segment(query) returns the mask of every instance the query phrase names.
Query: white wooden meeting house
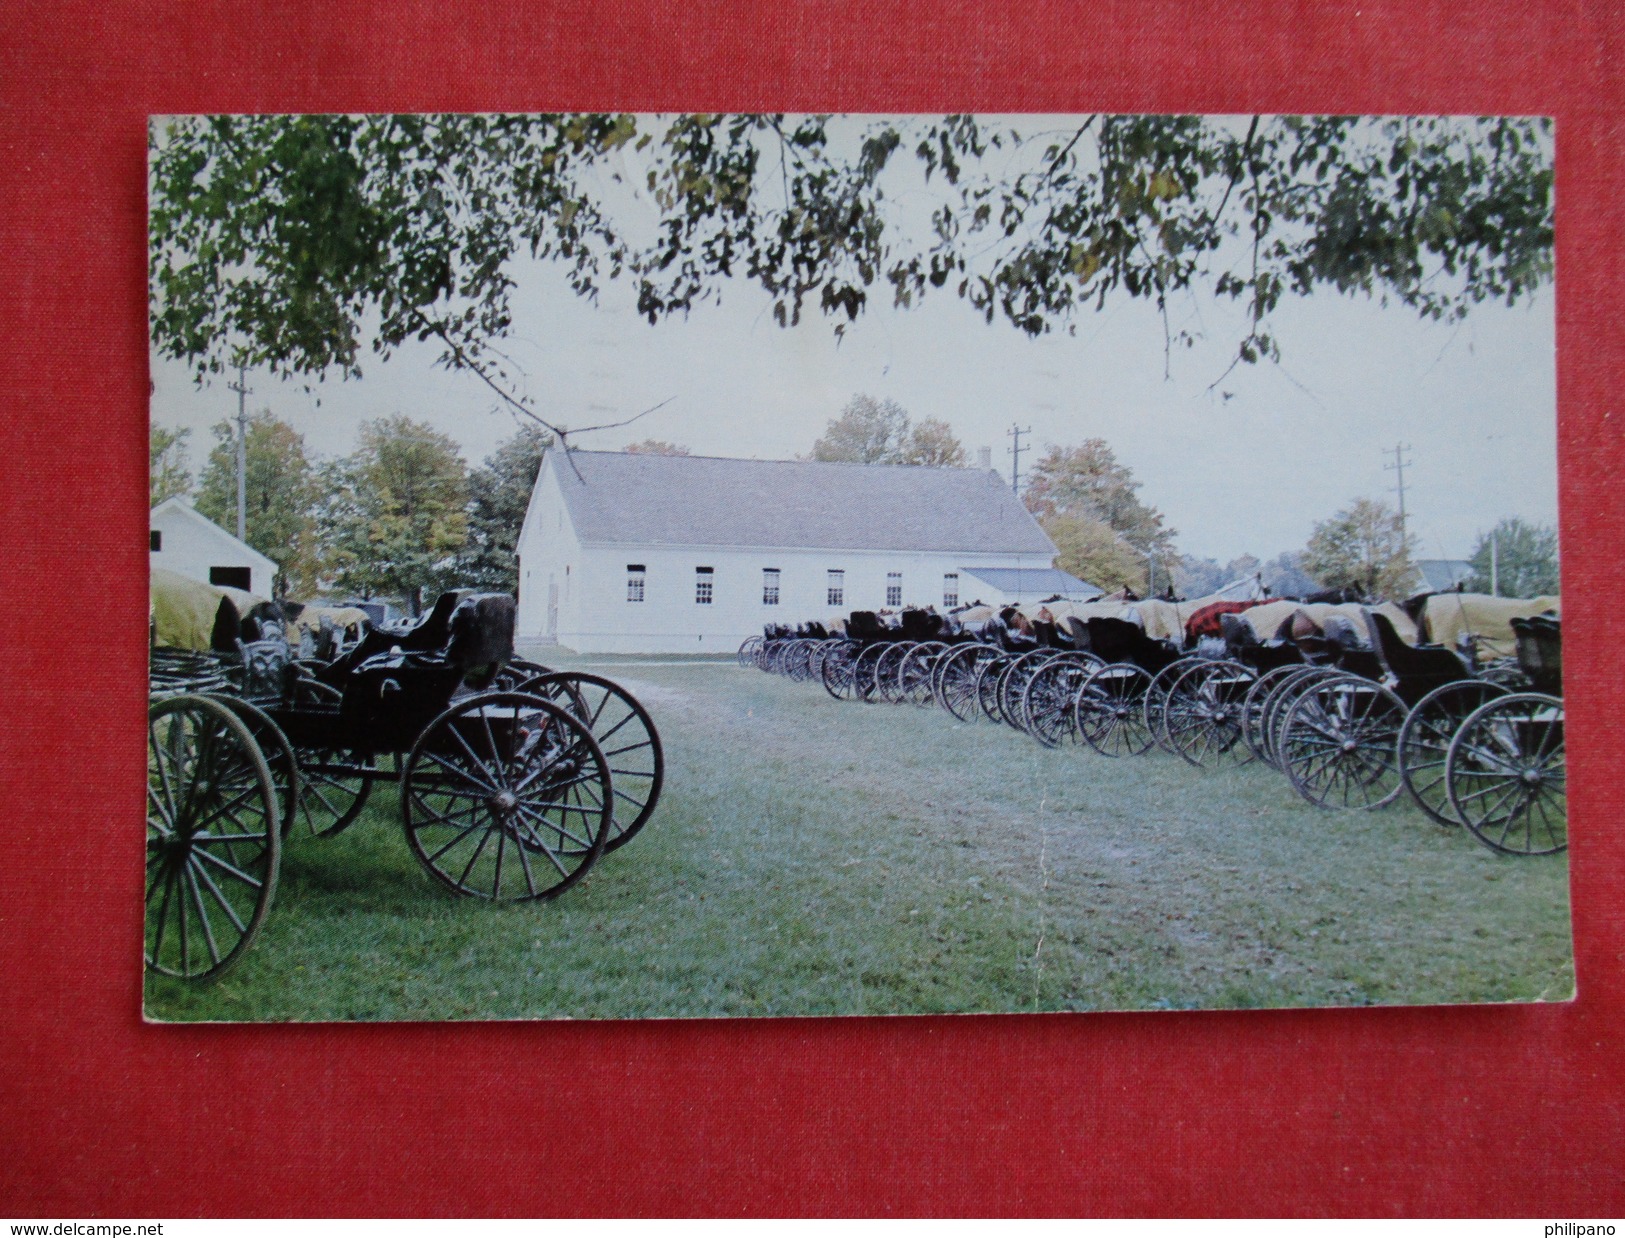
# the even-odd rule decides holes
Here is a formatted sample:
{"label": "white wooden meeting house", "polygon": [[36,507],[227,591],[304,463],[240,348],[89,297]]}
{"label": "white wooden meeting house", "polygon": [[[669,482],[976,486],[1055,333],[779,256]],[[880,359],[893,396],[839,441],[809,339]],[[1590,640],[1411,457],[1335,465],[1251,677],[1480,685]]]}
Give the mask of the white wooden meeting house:
{"label": "white wooden meeting house", "polygon": [[728,653],[768,623],[828,622],[854,611],[933,605],[940,610],[975,600],[1002,603],[1021,593],[1070,593],[1090,587],[1051,567],[1056,548],[1007,484],[991,470],[757,460],[553,450],[544,456],[519,538],[519,638],[551,640],[580,652]]}

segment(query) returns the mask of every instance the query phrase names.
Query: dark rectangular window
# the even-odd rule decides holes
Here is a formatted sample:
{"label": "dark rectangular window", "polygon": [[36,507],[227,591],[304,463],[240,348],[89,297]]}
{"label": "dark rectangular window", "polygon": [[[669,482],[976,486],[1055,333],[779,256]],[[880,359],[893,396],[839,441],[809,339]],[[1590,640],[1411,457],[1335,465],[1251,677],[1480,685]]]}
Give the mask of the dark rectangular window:
{"label": "dark rectangular window", "polygon": [[154,552],[158,552],[162,550],[162,532],[159,530],[150,530],[150,550]]}
{"label": "dark rectangular window", "polygon": [[775,606],[780,604],[780,583],[781,573],[779,569],[763,568],[763,605]]}
{"label": "dark rectangular window", "polygon": [[627,587],[627,602],[632,603],[642,603],[645,599],[645,565],[627,565],[628,582]]}
{"label": "dark rectangular window", "polygon": [[714,573],[713,568],[705,566],[696,567],[696,593],[695,598],[696,604],[713,604],[713,589]]}
{"label": "dark rectangular window", "polygon": [[209,570],[209,584],[238,589],[245,591],[251,591],[251,570],[247,567],[211,566]]}
{"label": "dark rectangular window", "polygon": [[890,572],[887,576],[886,595],[886,607],[898,607],[902,605],[903,590],[902,585],[902,572]]}
{"label": "dark rectangular window", "polygon": [[944,577],[943,592],[943,604],[945,608],[956,607],[959,603],[959,577],[957,573],[946,573]]}
{"label": "dark rectangular window", "polygon": [[827,573],[827,605],[831,607],[839,607],[844,605],[844,569],[829,569]]}

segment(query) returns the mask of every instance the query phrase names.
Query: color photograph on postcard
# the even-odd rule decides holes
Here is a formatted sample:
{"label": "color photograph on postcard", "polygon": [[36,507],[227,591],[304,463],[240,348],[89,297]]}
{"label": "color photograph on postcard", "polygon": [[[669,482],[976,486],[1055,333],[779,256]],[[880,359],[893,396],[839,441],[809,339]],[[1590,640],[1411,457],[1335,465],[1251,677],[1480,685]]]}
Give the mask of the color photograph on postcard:
{"label": "color photograph on postcard", "polygon": [[1573,998],[1559,572],[1552,122],[1532,116],[589,114],[156,116],[149,125],[150,636],[144,1013],[153,1022],[661,1018],[1267,1008],[1557,1001]]}

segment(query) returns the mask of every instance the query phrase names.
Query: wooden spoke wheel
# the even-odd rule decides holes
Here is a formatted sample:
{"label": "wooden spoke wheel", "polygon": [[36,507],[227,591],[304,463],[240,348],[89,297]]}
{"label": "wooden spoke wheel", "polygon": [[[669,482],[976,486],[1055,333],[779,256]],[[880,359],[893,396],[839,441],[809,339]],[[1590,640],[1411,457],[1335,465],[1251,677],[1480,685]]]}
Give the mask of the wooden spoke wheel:
{"label": "wooden spoke wheel", "polygon": [[1445,775],[1452,812],[1479,841],[1498,852],[1522,855],[1550,854],[1566,849],[1566,776],[1563,702],[1560,698],[1540,693],[1512,693],[1490,701],[1467,716],[1452,739],[1446,758]]}
{"label": "wooden spoke wheel", "polygon": [[996,658],[998,654],[991,646],[975,643],[968,643],[956,647],[939,658],[933,671],[933,691],[938,704],[960,722],[967,723],[977,721],[983,714],[977,693],[978,677],[983,664]]}
{"label": "wooden spoke wheel", "polygon": [[1315,680],[1298,696],[1281,723],[1277,749],[1281,767],[1305,800],[1322,808],[1377,809],[1391,802],[1403,788],[1398,766],[1398,735],[1408,711],[1400,698],[1384,686],[1356,675],[1337,674]]}
{"label": "wooden spoke wheel", "polygon": [[1164,729],[1169,745],[1182,759],[1198,767],[1222,764],[1244,764],[1254,758],[1243,737],[1243,701],[1255,677],[1249,668],[1237,662],[1220,660],[1194,667],[1176,681],[1164,710]]}
{"label": "wooden spoke wheel", "polygon": [[897,671],[899,696],[902,701],[923,707],[934,703],[933,674],[937,659],[949,648],[944,642],[928,641],[917,645],[904,660]]}
{"label": "wooden spoke wheel", "polygon": [[274,897],[281,854],[279,791],[267,761],[248,726],[233,708],[207,697],[180,694],[149,706],[147,854],[145,908],[146,965],[153,971],[197,982],[217,977],[238,961],[260,930]]}
{"label": "wooden spoke wheel", "polygon": [[738,665],[744,668],[757,667],[757,656],[764,642],[764,638],[759,636],[753,636],[746,639],[739,648],[736,654]]}
{"label": "wooden spoke wheel", "polygon": [[1056,656],[1056,651],[1046,648],[1029,651],[1012,660],[1001,674],[997,687],[999,712],[1003,720],[1014,729],[1025,731],[1025,719],[1021,709],[1022,695],[1028,682],[1038,669]]}
{"label": "wooden spoke wheel", "polygon": [[1003,673],[1014,660],[1008,655],[1001,654],[982,662],[978,669],[975,690],[980,709],[984,716],[995,723],[1002,723],[1004,718],[999,708],[999,686]]}
{"label": "wooden spoke wheel", "polygon": [[261,708],[239,698],[209,694],[214,700],[232,710],[249,730],[264,757],[278,791],[278,804],[281,836],[286,839],[296,816],[304,790],[304,782],[296,752],[285,734],[272,718]]}
{"label": "wooden spoke wheel", "polygon": [[851,700],[856,692],[856,668],[858,647],[854,641],[844,640],[838,645],[827,649],[823,656],[820,675],[821,681],[829,694],[839,700]]}
{"label": "wooden spoke wheel", "polygon": [[1090,747],[1102,755],[1113,757],[1142,754],[1153,746],[1154,740],[1144,709],[1144,699],[1153,682],[1153,676],[1138,666],[1120,663],[1100,666],[1086,678],[1075,700],[1074,711],[1076,733]]}
{"label": "wooden spoke wheel", "polygon": [[863,648],[856,658],[853,671],[853,694],[858,699],[867,702],[874,700],[878,689],[876,671],[880,660],[894,648],[892,644],[876,643]]}
{"label": "wooden spoke wheel", "polygon": [[1450,744],[1465,718],[1486,702],[1508,694],[1508,689],[1487,680],[1470,679],[1446,684],[1425,695],[1409,712],[1399,734],[1398,755],[1401,776],[1413,799],[1429,817],[1443,825],[1461,825],[1449,802],[1449,786],[1445,771]]}
{"label": "wooden spoke wheel", "polygon": [[1242,737],[1255,759],[1273,765],[1273,753],[1265,743],[1263,725],[1266,711],[1275,691],[1291,676],[1299,674],[1307,668],[1300,665],[1288,665],[1269,670],[1252,682],[1243,698],[1242,709]]}
{"label": "wooden spoke wheel", "polygon": [[1041,744],[1051,748],[1078,742],[1075,715],[1075,703],[1082,686],[1096,668],[1088,658],[1072,654],[1059,654],[1039,666],[1027,680],[1018,703],[1024,730]]}
{"label": "wooden spoke wheel", "polygon": [[1265,705],[1261,724],[1262,742],[1269,763],[1285,773],[1279,751],[1281,724],[1301,694],[1323,679],[1338,677],[1342,672],[1318,666],[1304,669],[1298,674],[1284,679],[1271,695]]}
{"label": "wooden spoke wheel", "polygon": [[614,806],[610,834],[604,850],[611,851],[625,844],[641,830],[655,810],[663,787],[664,769],[663,748],[653,720],[638,700],[611,679],[579,672],[559,672],[528,681],[519,691],[539,696],[568,710],[585,724],[609,764]]}
{"label": "wooden spoke wheel", "polygon": [[531,901],[555,897],[579,881],[602,854],[611,833],[614,803],[610,764],[585,723],[560,706],[528,693],[492,692],[460,699],[430,722],[416,742],[403,767],[401,798],[403,824],[411,849],[432,877],[458,894],[496,901]]}
{"label": "wooden spoke wheel", "polygon": [[1162,735],[1165,711],[1169,693],[1176,681],[1190,669],[1206,659],[1191,657],[1179,659],[1158,671],[1151,679],[1142,699],[1143,723],[1155,744],[1170,751]]}
{"label": "wooden spoke wheel", "polygon": [[875,696],[886,703],[899,704],[902,699],[899,673],[903,663],[918,646],[914,641],[904,641],[887,646],[874,665]]}

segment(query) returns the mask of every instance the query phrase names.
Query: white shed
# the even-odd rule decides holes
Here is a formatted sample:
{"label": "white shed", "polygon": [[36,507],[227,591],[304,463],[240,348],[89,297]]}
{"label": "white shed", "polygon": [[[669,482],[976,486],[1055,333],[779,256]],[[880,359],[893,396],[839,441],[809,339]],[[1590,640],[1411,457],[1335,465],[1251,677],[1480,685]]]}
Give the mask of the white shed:
{"label": "white shed", "polygon": [[554,450],[545,454],[518,541],[519,573],[518,635],[592,652],[729,652],[768,623],[828,622],[857,610],[897,609],[905,605],[951,607],[991,591],[969,574],[988,569],[1048,573],[1056,548],[1005,483],[989,470],[750,460]]}
{"label": "white shed", "polygon": [[150,563],[153,568],[163,568],[195,580],[240,589],[267,598],[272,596],[273,580],[279,565],[197,512],[185,497],[175,496],[153,507],[150,516]]}

